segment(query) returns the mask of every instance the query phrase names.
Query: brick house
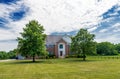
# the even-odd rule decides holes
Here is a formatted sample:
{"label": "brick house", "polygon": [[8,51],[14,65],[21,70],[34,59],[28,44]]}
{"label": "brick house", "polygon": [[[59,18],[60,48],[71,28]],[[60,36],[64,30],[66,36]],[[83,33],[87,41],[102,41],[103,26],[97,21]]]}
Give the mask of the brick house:
{"label": "brick house", "polygon": [[67,35],[47,35],[46,42],[46,46],[48,53],[54,55],[58,58],[63,58],[67,56],[70,52],[70,48],[71,38]]}

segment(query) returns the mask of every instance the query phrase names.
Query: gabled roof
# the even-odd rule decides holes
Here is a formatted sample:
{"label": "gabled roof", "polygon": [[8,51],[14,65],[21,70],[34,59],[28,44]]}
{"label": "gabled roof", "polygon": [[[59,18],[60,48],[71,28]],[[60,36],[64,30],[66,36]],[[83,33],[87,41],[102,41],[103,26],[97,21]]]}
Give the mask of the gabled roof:
{"label": "gabled roof", "polygon": [[71,39],[70,36],[66,35],[65,34],[62,38],[65,42],[70,43],[71,43]]}
{"label": "gabled roof", "polygon": [[71,38],[67,35],[47,35],[46,40],[46,44],[49,45],[54,45],[55,44],[62,39],[67,43],[71,43]]}

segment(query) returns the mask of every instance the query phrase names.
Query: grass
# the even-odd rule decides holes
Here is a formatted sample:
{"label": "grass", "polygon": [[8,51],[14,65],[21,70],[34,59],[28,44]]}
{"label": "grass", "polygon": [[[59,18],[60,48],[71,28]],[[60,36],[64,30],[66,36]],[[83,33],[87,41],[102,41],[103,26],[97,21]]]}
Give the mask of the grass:
{"label": "grass", "polygon": [[81,59],[77,58],[58,59],[44,59],[38,60],[34,63],[31,62],[31,60],[22,60],[14,61],[4,62],[0,62],[0,79],[119,79],[120,77],[120,59],[114,58],[115,59],[105,58],[105,59],[94,57],[88,57],[86,61],[82,61]]}

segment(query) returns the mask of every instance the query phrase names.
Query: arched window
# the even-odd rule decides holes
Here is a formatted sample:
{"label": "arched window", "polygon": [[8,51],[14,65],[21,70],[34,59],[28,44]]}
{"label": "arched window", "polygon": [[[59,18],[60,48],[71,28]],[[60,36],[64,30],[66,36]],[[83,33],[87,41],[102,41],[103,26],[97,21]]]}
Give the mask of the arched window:
{"label": "arched window", "polygon": [[61,49],[63,49],[63,44],[60,44],[59,47]]}

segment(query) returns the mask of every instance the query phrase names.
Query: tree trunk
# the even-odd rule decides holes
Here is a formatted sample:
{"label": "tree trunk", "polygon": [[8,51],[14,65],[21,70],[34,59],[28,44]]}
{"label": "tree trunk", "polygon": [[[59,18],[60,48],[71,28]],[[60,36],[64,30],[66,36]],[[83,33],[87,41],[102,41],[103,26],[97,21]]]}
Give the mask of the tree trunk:
{"label": "tree trunk", "polygon": [[85,50],[83,50],[83,61],[87,60],[86,59]]}
{"label": "tree trunk", "polygon": [[33,62],[35,62],[35,56],[33,56]]}
{"label": "tree trunk", "polygon": [[85,54],[83,57],[83,61],[87,60],[86,59]]}
{"label": "tree trunk", "polygon": [[86,56],[85,45],[83,47],[83,61],[87,60],[86,59]]}

